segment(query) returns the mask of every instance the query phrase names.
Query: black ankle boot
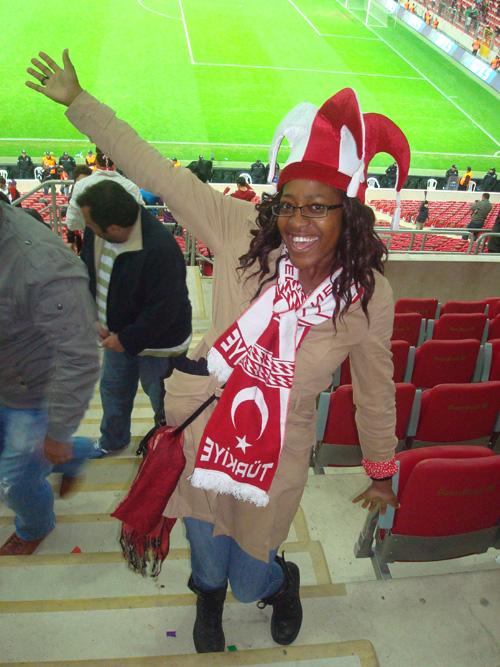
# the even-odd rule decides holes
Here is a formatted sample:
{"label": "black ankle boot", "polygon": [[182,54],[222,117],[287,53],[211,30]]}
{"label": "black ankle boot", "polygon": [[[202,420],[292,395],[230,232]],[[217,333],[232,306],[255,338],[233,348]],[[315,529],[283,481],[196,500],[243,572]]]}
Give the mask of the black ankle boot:
{"label": "black ankle boot", "polygon": [[302,608],[299,595],[300,581],[300,574],[298,566],[291,562],[286,562],[283,555],[282,557],[276,556],[275,560],[283,570],[285,577],[282,587],[273,595],[260,601],[257,606],[262,609],[268,605],[273,605],[273,611],[271,621],[271,634],[274,641],[279,644],[283,645],[287,645],[293,642],[296,638],[300,630],[302,622]]}
{"label": "black ankle boot", "polygon": [[188,586],[197,596],[197,611],[196,618],[193,630],[193,639],[197,653],[220,652],[225,652],[225,639],[222,624],[222,616],[227,587],[208,592],[204,592],[196,587],[193,582],[191,576],[188,582]]}

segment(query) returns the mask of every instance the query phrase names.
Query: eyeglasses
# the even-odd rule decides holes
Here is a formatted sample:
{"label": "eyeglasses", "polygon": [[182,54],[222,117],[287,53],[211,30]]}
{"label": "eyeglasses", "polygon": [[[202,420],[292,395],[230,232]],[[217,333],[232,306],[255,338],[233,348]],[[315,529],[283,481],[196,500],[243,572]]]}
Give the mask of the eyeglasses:
{"label": "eyeglasses", "polygon": [[309,219],[322,218],[327,217],[328,211],[336,209],[342,208],[342,204],[327,205],[321,204],[310,204],[302,206],[295,206],[287,202],[281,202],[273,205],[271,208],[272,213],[277,216],[288,217],[292,217],[295,213],[298,210],[303,218]]}

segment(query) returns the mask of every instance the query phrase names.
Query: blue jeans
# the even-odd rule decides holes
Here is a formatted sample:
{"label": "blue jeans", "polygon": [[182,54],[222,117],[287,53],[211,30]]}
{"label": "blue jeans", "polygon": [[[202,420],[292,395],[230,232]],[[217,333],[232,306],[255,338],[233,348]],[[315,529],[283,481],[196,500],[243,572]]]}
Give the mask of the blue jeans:
{"label": "blue jeans", "polygon": [[43,455],[43,447],[48,421],[47,411],[43,409],[15,409],[6,407],[0,404],[0,502],[3,502],[16,513],[15,523],[16,532],[22,539],[31,541],[45,537],[55,526],[54,501],[52,490],[46,478],[49,473],[56,472],[71,476],[77,475],[86,458],[100,457],[101,453],[88,438],[74,438],[72,442],[74,457],[70,462],[53,466]]}
{"label": "blue jeans", "polygon": [[191,550],[192,579],[196,587],[207,592],[224,588],[229,580],[233,595],[240,601],[248,603],[266,598],[277,592],[282,586],[284,579],[284,574],[279,564],[274,560],[277,550],[269,551],[269,561],[265,562],[252,557],[241,549],[234,539],[225,535],[213,536],[213,524],[193,518],[185,518],[184,521]]}
{"label": "blue jeans", "polygon": [[129,444],[131,436],[131,417],[134,401],[137,391],[139,380],[144,391],[148,396],[155,414],[155,420],[159,421],[163,415],[163,385],[162,380],[170,375],[173,369],[173,362],[171,357],[133,356],[129,354],[105,350],[101,374],[100,391],[103,410],[103,417],[101,423],[101,437],[99,442],[101,449],[105,452],[117,451],[125,447]]}

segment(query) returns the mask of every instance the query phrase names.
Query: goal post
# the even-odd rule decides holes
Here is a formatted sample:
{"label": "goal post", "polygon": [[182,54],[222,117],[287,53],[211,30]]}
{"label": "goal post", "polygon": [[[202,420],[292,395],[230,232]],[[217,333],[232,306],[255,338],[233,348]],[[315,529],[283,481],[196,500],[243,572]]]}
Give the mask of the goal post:
{"label": "goal post", "polygon": [[389,22],[389,17],[397,12],[399,6],[397,0],[344,0],[344,7],[362,19],[367,27],[372,27],[377,28],[387,27]]}

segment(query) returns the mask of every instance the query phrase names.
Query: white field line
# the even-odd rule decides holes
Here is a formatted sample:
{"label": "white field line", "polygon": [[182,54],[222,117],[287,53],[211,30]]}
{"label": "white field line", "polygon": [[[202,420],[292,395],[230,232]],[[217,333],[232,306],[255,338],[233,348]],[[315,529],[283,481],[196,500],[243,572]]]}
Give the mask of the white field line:
{"label": "white field line", "polygon": [[191,64],[196,64],[194,60],[190,39],[182,3],[182,0],[178,0],[180,12],[181,12],[182,21],[184,29]]}
{"label": "white field line", "polygon": [[168,15],[166,14],[150,8],[145,5],[142,0],[137,0],[138,4],[145,10],[152,13],[160,16],[164,18],[173,20],[177,21],[181,21],[181,18],[174,16]]}
{"label": "white field line", "polygon": [[320,33],[320,37],[328,37],[342,39],[349,39],[359,41],[357,40],[372,41],[379,41],[379,37],[369,37],[352,35],[348,35],[344,34],[344,35],[329,33]]}
{"label": "white field line", "polygon": [[[379,40],[395,53],[425,80],[430,85],[474,125],[497,146],[500,146],[500,144],[497,139],[484,128],[469,114],[425,74],[400,52],[385,39],[377,33],[374,29],[369,26],[365,26],[367,30],[368,30],[378,37]],[[343,7],[340,0],[336,0],[339,5],[356,19],[364,24],[363,20],[348,8]]]}
{"label": "white field line", "polygon": [[299,72],[316,73],[365,77],[399,79],[420,80],[420,77],[413,76],[397,75],[383,74],[360,72],[331,70],[327,69],[305,68],[279,66],[242,64],[224,63],[194,62],[196,66],[218,67],[254,69]]}
{"label": "white field line", "polygon": [[[259,148],[265,148],[267,149],[271,146],[267,144],[245,143],[238,143],[203,141],[193,142],[195,141],[177,141],[153,140],[147,139],[149,143],[161,145],[176,145],[197,146],[201,145],[214,146],[242,147]],[[485,158],[494,158],[499,157],[500,150],[493,154],[476,154],[466,153],[444,152],[418,151],[414,150],[412,154],[423,155],[443,156]],[[31,141],[40,142],[75,143],[86,143],[85,139],[36,138],[31,137],[9,138],[0,137],[0,142],[14,141],[18,142]]]}
{"label": "white field line", "polygon": [[314,31],[317,35],[320,35],[320,32],[312,22],[298,7],[292,0],[288,0],[289,3],[299,14],[308,24]]}

